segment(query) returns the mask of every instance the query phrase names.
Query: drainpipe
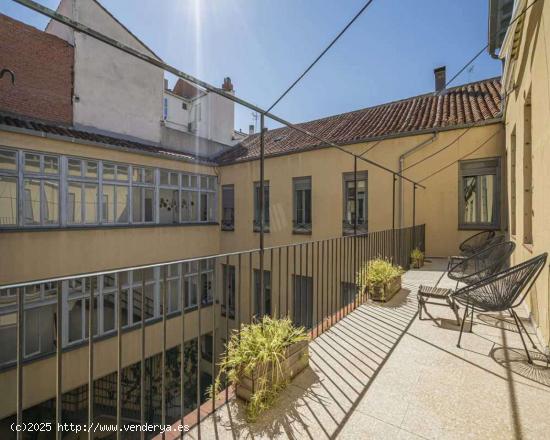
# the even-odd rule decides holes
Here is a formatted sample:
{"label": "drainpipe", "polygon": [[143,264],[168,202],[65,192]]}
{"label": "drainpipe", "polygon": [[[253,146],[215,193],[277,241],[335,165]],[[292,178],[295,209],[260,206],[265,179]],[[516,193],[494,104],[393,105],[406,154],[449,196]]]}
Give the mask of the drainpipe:
{"label": "drainpipe", "polygon": [[[404,162],[407,157],[412,154],[429,144],[430,144],[436,140],[440,131],[434,130],[432,137],[420,143],[403,153],[399,158],[399,175],[402,175],[403,170],[404,166]],[[399,226],[400,228],[404,227],[404,217],[403,215],[404,211],[404,207],[403,180],[404,179],[400,178],[398,183],[399,183]]]}

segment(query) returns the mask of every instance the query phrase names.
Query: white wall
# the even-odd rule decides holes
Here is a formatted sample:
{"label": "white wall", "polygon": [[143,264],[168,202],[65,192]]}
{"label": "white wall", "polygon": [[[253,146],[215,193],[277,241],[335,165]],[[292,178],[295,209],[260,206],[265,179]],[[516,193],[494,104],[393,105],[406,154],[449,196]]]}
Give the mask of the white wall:
{"label": "white wall", "polygon": [[[74,124],[128,135],[156,142],[160,141],[160,121],[162,117],[162,100],[164,85],[164,72],[160,69],[135,58],[83,34],[68,32],[64,26],[51,24],[46,30],[69,41],[73,39],[75,47]],[[93,0],[62,0],[58,9],[66,14],[72,13],[72,18],[137,50],[152,56],[156,56],[98,4]]]}

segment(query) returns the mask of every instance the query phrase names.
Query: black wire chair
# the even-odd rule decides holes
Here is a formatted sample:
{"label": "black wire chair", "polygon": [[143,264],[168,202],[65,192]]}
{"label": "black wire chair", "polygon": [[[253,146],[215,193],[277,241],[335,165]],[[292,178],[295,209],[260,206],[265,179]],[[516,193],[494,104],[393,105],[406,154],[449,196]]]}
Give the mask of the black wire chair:
{"label": "black wire chair", "polygon": [[488,242],[495,237],[496,232],[493,230],[488,230],[475,234],[464,241],[459,245],[460,255],[469,255],[474,254],[480,250],[487,246]]}
{"label": "black wire chair", "polygon": [[[505,242],[490,246],[473,255],[466,257],[450,257],[448,262],[447,273],[448,277],[456,282],[455,292],[457,290],[460,282],[469,285],[473,284],[498,272],[507,266],[509,257],[513,252],[516,245],[512,242]],[[457,325],[460,325],[460,319],[458,313],[459,308],[452,296],[454,290],[447,288],[443,288],[437,287],[445,273],[443,273],[434,287],[421,285],[418,292],[418,299],[419,319],[422,319],[422,310],[426,308],[426,304],[441,305],[448,306],[452,309],[457,321]]]}
{"label": "black wire chair", "polygon": [[493,244],[470,256],[461,258],[450,257],[447,272],[448,277],[457,282],[457,288],[459,282],[470,285],[482,280],[487,277],[499,272],[507,266],[510,257],[515,249],[515,243],[509,241],[496,244]]}
{"label": "black wire chair", "polygon": [[475,283],[464,287],[451,294],[453,300],[465,306],[465,310],[461,326],[457,347],[460,347],[464,324],[470,312],[472,324],[474,311],[483,312],[498,312],[509,311],[514,320],[529,362],[532,365],[532,360],[528,350],[521,329],[525,332],[535,350],[536,346],[514,309],[521,304],[544,267],[547,259],[547,252],[538,256],[498,273],[490,276]]}

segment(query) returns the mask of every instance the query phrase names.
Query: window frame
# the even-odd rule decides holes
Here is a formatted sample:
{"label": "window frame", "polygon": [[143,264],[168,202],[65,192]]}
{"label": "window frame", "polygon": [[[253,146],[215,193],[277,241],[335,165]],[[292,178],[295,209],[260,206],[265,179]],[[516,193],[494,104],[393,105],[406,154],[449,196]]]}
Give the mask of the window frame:
{"label": "window frame", "polygon": [[[293,204],[293,217],[292,221],[293,227],[293,233],[306,234],[312,234],[312,221],[313,217],[312,213],[313,209],[312,176],[304,176],[302,177],[293,177],[292,188],[293,196],[292,194]],[[303,222],[298,222],[298,199],[302,198],[303,210]],[[309,208],[310,208],[309,217],[310,223],[304,221],[307,217],[306,210],[306,192],[309,191],[309,197],[310,201]],[[309,185],[309,188],[298,188],[298,186],[304,184]],[[298,192],[302,192],[299,197]]]}
{"label": "window frame", "polygon": [[[260,184],[259,180],[253,183],[253,232],[260,232],[259,206]],[[270,214],[269,216],[270,208],[270,185],[269,180],[264,180],[264,232],[270,232]]]}
{"label": "window frame", "polygon": [[[0,176],[15,185],[15,208],[15,223],[0,224],[0,231],[19,230],[72,229],[103,227],[122,227],[158,225],[163,226],[194,224],[217,224],[218,208],[218,177],[214,174],[194,173],[169,169],[165,170],[178,176],[178,221],[173,223],[160,223],[158,203],[160,190],[167,185],[160,185],[160,168],[141,164],[137,165],[88,157],[61,154],[8,147],[0,145],[0,151],[5,152],[15,157],[15,169],[0,169]],[[80,221],[76,222],[70,216],[69,209],[71,205],[69,191],[70,185],[79,185],[81,193],[85,191],[85,185],[97,185],[97,211],[94,221],[86,222],[86,196],[81,196]],[[196,219],[183,220],[181,200],[184,191],[194,193],[196,198]],[[127,214],[120,222],[116,215],[117,207],[117,198],[120,194],[119,187],[126,188],[126,206]],[[142,220],[134,217],[133,199],[136,188],[140,188]],[[25,185],[31,182],[38,186],[36,191],[41,198],[27,202]],[[152,220],[145,220],[145,209],[146,191],[150,191],[153,197]],[[25,171],[25,155],[38,155],[38,169]],[[80,160],[80,175],[70,175],[68,163],[72,160]],[[45,170],[45,158],[57,159],[57,171],[53,173]],[[97,163],[97,177],[86,177],[86,167],[88,162]],[[44,186],[53,181],[56,187],[56,195],[53,199],[46,197],[48,189]],[[112,186],[114,200],[110,200],[111,208],[105,205],[105,191]],[[52,216],[51,205],[56,207],[56,220],[45,224],[45,218]],[[188,176],[189,182],[196,181],[196,187],[183,186],[183,175]],[[106,165],[114,167],[114,175],[106,179],[105,172]],[[41,221],[26,222],[27,207],[34,209],[28,214]],[[140,170],[142,178],[139,182],[134,180],[134,170]],[[119,167],[123,172],[127,178],[119,179],[117,175]],[[109,222],[106,216],[109,211],[113,212],[113,219]],[[206,220],[201,220],[201,211],[206,209]],[[169,185],[170,189],[176,189],[176,185]],[[38,217],[36,209],[41,209]]]}
{"label": "window frame", "polygon": [[[343,235],[353,235],[355,229],[353,222],[351,225],[347,220],[347,210],[348,206],[347,189],[347,183],[355,181],[355,172],[344,172],[342,179],[342,200],[343,204],[342,219],[342,223]],[[369,187],[368,176],[368,170],[363,170],[361,171],[357,171],[357,182],[361,181],[365,181],[365,199],[364,208],[365,212],[364,219],[364,223],[357,223],[357,233],[364,233],[368,232],[368,225],[369,211],[368,207],[369,201],[368,191]],[[357,193],[357,188],[355,188],[355,192]]]}
{"label": "window frame", "polygon": [[[501,221],[501,202],[500,195],[502,176],[501,157],[497,156],[463,160],[458,161],[458,230],[489,230],[500,229]],[[495,175],[495,182],[493,188],[493,221],[489,223],[479,221],[480,209],[476,209],[476,222],[466,223],[464,220],[464,210],[465,206],[463,180],[467,177],[475,177],[477,182],[480,176]],[[472,165],[489,161],[495,161],[495,166],[476,167]],[[476,203],[479,203],[480,194],[476,194]],[[464,165],[472,167],[469,169],[463,169]]]}
{"label": "window frame", "polygon": [[[222,210],[220,222],[222,231],[235,231],[235,184],[223,184],[221,188]],[[230,207],[225,206],[226,199],[225,195],[226,191],[230,191],[231,195],[231,200]],[[225,211],[227,209],[231,211],[230,219],[226,222]]]}

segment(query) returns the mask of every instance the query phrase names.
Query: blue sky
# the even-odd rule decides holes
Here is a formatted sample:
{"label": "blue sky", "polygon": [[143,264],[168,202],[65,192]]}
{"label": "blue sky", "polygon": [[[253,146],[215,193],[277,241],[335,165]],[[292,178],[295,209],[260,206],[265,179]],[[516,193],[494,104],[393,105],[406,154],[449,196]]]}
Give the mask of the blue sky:
{"label": "blue sky", "polygon": [[[148,0],[100,0],[103,5],[169,64],[219,86],[225,76],[231,76],[238,96],[267,108],[320,52],[360,8],[365,0]],[[292,122],[309,120],[433,91],[433,68],[446,64],[448,79],[487,42],[488,0],[375,0],[372,4],[330,51],[302,81],[273,111]],[[500,74],[500,63],[485,53],[475,62],[473,70],[462,74],[453,84],[460,84]],[[7,0],[1,0],[0,12],[43,29],[48,19]],[[251,111],[236,107],[236,127],[245,130],[252,121]],[[45,5],[55,9],[58,0],[38,0]]]}

